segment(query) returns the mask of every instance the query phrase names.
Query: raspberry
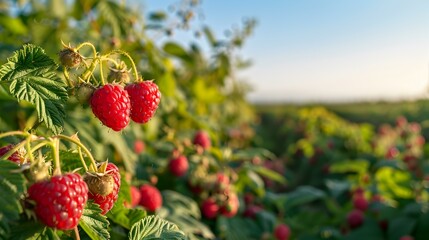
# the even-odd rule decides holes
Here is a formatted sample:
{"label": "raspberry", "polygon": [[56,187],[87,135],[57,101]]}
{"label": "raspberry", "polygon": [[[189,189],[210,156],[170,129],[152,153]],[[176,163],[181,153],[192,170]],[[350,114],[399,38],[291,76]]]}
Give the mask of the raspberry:
{"label": "raspberry", "polygon": [[209,219],[212,219],[216,217],[219,211],[219,207],[213,198],[208,198],[202,203],[201,208],[201,209],[203,216]]}
{"label": "raspberry", "polygon": [[62,230],[69,230],[76,227],[82,215],[88,196],[88,187],[79,174],[72,173],[53,177],[49,180],[35,183],[28,189],[29,199],[36,201],[35,211],[38,218],[46,225],[50,227]]}
{"label": "raspberry", "polygon": [[229,187],[230,181],[229,177],[223,173],[221,172],[220,172],[216,174],[216,183],[217,187],[221,190],[223,190]]}
{"label": "raspberry", "polygon": [[175,176],[179,177],[185,175],[189,167],[188,161],[186,157],[182,155],[179,156],[170,160],[169,165],[169,169],[171,173]]}
{"label": "raspberry", "polygon": [[131,103],[131,118],[134,122],[139,123],[145,123],[149,121],[153,116],[158,107],[160,102],[161,94],[159,90],[157,85],[151,81],[145,81],[137,83],[128,85],[124,88],[128,93],[130,97]]}
{"label": "raspberry", "polygon": [[119,131],[126,127],[129,123],[130,119],[131,103],[127,92],[119,85],[112,84],[108,84],[101,87],[94,92],[90,100],[90,104],[93,112],[96,117],[99,118],[102,123],[115,131]]}
{"label": "raspberry", "polygon": [[243,216],[247,218],[255,218],[256,214],[261,211],[263,210],[263,208],[259,206],[255,205],[252,204],[252,205],[247,206],[244,212],[243,211]]}
{"label": "raspberry", "polygon": [[143,152],[145,148],[145,143],[141,140],[136,140],[134,143],[134,152],[137,154],[139,154]]}
{"label": "raspberry", "polygon": [[280,224],[278,225],[277,225],[274,231],[275,238],[278,240],[288,240],[291,233],[289,226],[285,224]]}
{"label": "raspberry", "polygon": [[[22,163],[21,162],[21,158],[18,152],[14,152],[12,155],[7,158],[9,160],[18,164]],[[7,153],[9,151],[14,148],[14,145],[10,144],[6,146],[0,148],[0,157],[1,157]]]}
{"label": "raspberry", "polygon": [[413,240],[415,239],[411,236],[405,235],[407,236],[403,236],[398,240]]}
{"label": "raspberry", "polygon": [[194,144],[200,146],[204,149],[209,149],[211,146],[211,142],[209,137],[207,133],[206,132],[201,130],[202,131],[198,131],[195,135],[193,141]]}
{"label": "raspberry", "polygon": [[95,203],[99,205],[102,210],[102,214],[105,214],[112,208],[118,197],[119,190],[120,186],[120,175],[119,170],[116,165],[112,163],[108,163],[105,174],[86,174],[84,178],[85,181],[88,185],[89,190],[88,195],[89,199],[92,199]]}
{"label": "raspberry", "polygon": [[354,229],[362,225],[364,220],[364,215],[362,211],[356,209],[352,211],[347,215],[347,221],[349,226],[353,229]]}
{"label": "raspberry", "polygon": [[364,212],[367,210],[368,206],[368,202],[361,194],[360,196],[356,196],[353,201],[353,205],[355,209],[358,209]]}
{"label": "raspberry", "polygon": [[147,209],[148,211],[153,212],[155,211],[162,206],[162,197],[160,192],[157,188],[147,184],[140,186],[140,190],[141,198],[139,204],[140,205]]}
{"label": "raspberry", "polygon": [[138,205],[141,199],[141,194],[138,188],[134,186],[131,186],[130,190],[131,196],[131,203],[132,207],[134,207]]}
{"label": "raspberry", "polygon": [[220,213],[225,216],[229,218],[230,218],[236,215],[238,211],[239,206],[239,202],[238,198],[236,194],[229,194],[228,199],[225,204],[220,210]]}

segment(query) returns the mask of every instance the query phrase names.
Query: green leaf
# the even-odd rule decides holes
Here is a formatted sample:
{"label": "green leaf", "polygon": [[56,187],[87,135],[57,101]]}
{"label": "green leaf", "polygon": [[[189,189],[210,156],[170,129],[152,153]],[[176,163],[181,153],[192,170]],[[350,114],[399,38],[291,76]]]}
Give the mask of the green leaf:
{"label": "green leaf", "polygon": [[322,191],[316,188],[309,186],[301,186],[294,191],[288,194],[286,199],[285,204],[286,209],[290,209],[296,206],[308,203],[317,200],[322,199],[326,197],[326,194]]}
{"label": "green leaf", "polygon": [[347,240],[363,240],[361,239],[370,240],[375,240],[384,239],[383,234],[381,231],[380,227],[378,226],[377,222],[372,219],[365,219],[365,220],[364,224],[355,230],[349,233],[344,239]]}
{"label": "green leaf", "polygon": [[348,160],[344,161],[338,162],[330,166],[330,172],[335,173],[348,173],[350,172],[363,173],[367,171],[369,167],[369,162],[366,160]]}
{"label": "green leaf", "polygon": [[407,235],[411,235],[412,232],[415,227],[417,222],[415,218],[405,217],[398,217],[400,218],[396,218],[389,222],[388,231],[388,239],[398,239],[403,236]]}
{"label": "green leaf", "polygon": [[286,184],[286,180],[283,176],[276,172],[267,168],[260,166],[252,165],[251,169],[253,170],[260,175],[272,180],[276,181],[282,184]]}
{"label": "green leaf", "polygon": [[193,234],[201,236],[205,239],[214,239],[215,237],[210,228],[200,221],[201,217],[200,210],[197,203],[192,199],[177,192],[169,190],[162,191],[163,200],[164,204],[162,209],[158,213],[159,216],[173,223],[177,224],[182,231],[188,235]]}
{"label": "green leaf", "polygon": [[25,189],[25,179],[22,173],[18,173],[19,169],[20,169],[18,165],[10,161],[6,160],[0,160],[0,197],[0,206],[0,236],[5,236],[9,230],[8,222],[20,219],[19,218],[19,215],[23,210],[19,201],[19,200]]}
{"label": "green leaf", "polygon": [[182,231],[175,225],[157,216],[148,216],[143,219],[132,226],[129,236],[129,239],[134,240],[141,240],[162,239],[170,239],[175,240],[186,239],[186,237]]}
{"label": "green leaf", "polygon": [[57,66],[53,60],[47,56],[42,48],[27,43],[21,50],[15,52],[13,56],[7,60],[9,61],[0,67],[0,81],[6,81],[10,83],[9,90],[12,95],[19,100],[25,100],[35,105],[38,115],[39,121],[43,121],[50,130],[57,134],[62,132],[65,115],[64,106],[67,100],[68,96],[65,83],[56,75]]}
{"label": "green leaf", "polygon": [[[124,204],[125,199],[124,192],[121,190],[120,191],[118,199],[111,210],[105,215],[112,221],[129,230],[134,224],[142,219],[147,215],[145,210],[139,208],[131,209],[125,207]],[[124,186],[120,186],[122,187],[119,189],[124,189]],[[126,181],[121,178],[121,185],[122,181]]]}
{"label": "green leaf", "polygon": [[101,214],[102,211],[98,205],[94,203],[89,201],[86,206],[83,212],[82,218],[79,222],[80,227],[86,232],[91,239],[96,240],[110,239],[110,235],[107,229],[109,225],[109,222],[105,216]]}
{"label": "green leaf", "polygon": [[253,239],[259,239],[260,232],[259,226],[255,222],[251,220],[238,217],[230,218],[223,217],[219,217],[217,223],[217,227],[222,239],[230,240]]}
{"label": "green leaf", "polygon": [[415,232],[415,235],[416,239],[429,239],[429,231],[426,230],[429,229],[429,213],[425,213],[420,216],[418,220]]}

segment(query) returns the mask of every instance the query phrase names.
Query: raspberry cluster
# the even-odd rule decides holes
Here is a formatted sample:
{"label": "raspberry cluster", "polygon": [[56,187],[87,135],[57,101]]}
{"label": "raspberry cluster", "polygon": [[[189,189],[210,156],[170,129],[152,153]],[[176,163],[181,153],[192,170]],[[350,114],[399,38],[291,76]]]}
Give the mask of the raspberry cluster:
{"label": "raspberry cluster", "polygon": [[115,131],[120,131],[126,127],[129,123],[130,119],[137,123],[147,123],[153,116],[160,102],[161,94],[156,84],[151,81],[144,81],[136,83],[130,84],[124,88],[118,84],[107,84],[95,90],[90,99],[90,106],[95,116],[106,126]]}

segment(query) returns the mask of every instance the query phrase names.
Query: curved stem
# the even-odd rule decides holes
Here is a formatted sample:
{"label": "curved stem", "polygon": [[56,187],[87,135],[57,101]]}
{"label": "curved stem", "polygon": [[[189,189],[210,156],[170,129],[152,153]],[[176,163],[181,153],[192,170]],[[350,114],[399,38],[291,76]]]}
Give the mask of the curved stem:
{"label": "curved stem", "polygon": [[67,68],[64,68],[63,73],[64,76],[66,80],[68,86],[70,87],[74,87],[73,83],[72,82],[70,79],[70,78]]}
{"label": "curved stem", "polygon": [[30,134],[26,132],[20,131],[11,131],[9,132],[5,132],[7,133],[0,134],[0,139],[6,137],[10,136],[19,135],[25,137],[29,136]]}
{"label": "curved stem", "polygon": [[80,240],[80,237],[77,225],[74,229],[74,235],[75,233],[74,239],[76,240]]}
{"label": "curved stem", "polygon": [[79,147],[78,146],[78,151],[81,162],[84,167],[84,168],[87,173],[88,169],[88,168],[84,159],[81,148]]}
{"label": "curved stem", "polygon": [[103,69],[103,62],[101,58],[99,62],[99,66],[100,74],[101,83],[104,87],[105,83]]}
{"label": "curved stem", "polygon": [[72,142],[84,150],[85,153],[87,154],[91,161],[91,163],[95,169],[97,169],[97,165],[95,160],[89,150],[79,141],[73,138],[63,135],[56,135],[55,137],[66,140]]}
{"label": "curved stem", "polygon": [[31,136],[28,136],[26,139],[26,153],[27,151],[26,155],[30,160],[30,162],[33,162],[34,161],[34,157],[31,151],[31,146],[30,141],[31,143]]}
{"label": "curved stem", "polygon": [[52,148],[54,164],[55,165],[54,168],[53,176],[61,175],[60,157],[59,154],[59,139],[57,138],[52,138],[52,142],[50,144],[51,148]]}
{"label": "curved stem", "polygon": [[114,64],[117,69],[119,67],[119,65],[114,59],[107,57],[102,56],[101,58],[102,62],[103,60],[108,61]]}
{"label": "curved stem", "polygon": [[81,74],[83,80],[87,81],[87,83],[90,76],[91,76],[97,65],[97,62],[101,59],[97,58],[94,58],[92,61],[90,66],[86,69],[84,73]]}
{"label": "curved stem", "polygon": [[31,154],[43,147],[51,143],[49,142],[51,141],[44,141],[40,143],[33,147],[30,152]]}
{"label": "curved stem", "polygon": [[97,53],[95,48],[93,44],[89,42],[83,42],[85,43],[81,43],[75,50],[77,51],[84,46],[88,46],[92,49],[94,58],[98,57],[97,56]]}
{"label": "curved stem", "polygon": [[134,61],[128,53],[122,50],[117,49],[115,50],[114,50],[106,55],[107,56],[108,56],[115,53],[121,54],[127,57],[130,61],[132,66],[133,72],[133,74],[135,78],[135,80],[138,80],[139,76],[138,78],[138,72],[135,64]]}

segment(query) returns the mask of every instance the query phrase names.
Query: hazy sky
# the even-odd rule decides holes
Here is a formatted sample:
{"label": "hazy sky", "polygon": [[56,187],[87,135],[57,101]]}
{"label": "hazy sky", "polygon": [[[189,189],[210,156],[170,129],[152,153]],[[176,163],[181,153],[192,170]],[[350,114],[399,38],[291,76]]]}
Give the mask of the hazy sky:
{"label": "hazy sky", "polygon": [[[254,65],[238,75],[253,86],[255,90],[249,96],[250,101],[322,101],[408,98],[424,94],[429,84],[429,1],[421,0],[277,0],[202,0],[202,8],[205,18],[204,23],[212,27],[219,36],[223,36],[224,30],[241,23],[244,17],[254,17],[259,21],[254,34],[249,40],[242,51],[243,56],[252,59]],[[168,5],[177,1],[145,0],[146,9],[166,9]],[[177,37],[185,39],[180,33]]]}

